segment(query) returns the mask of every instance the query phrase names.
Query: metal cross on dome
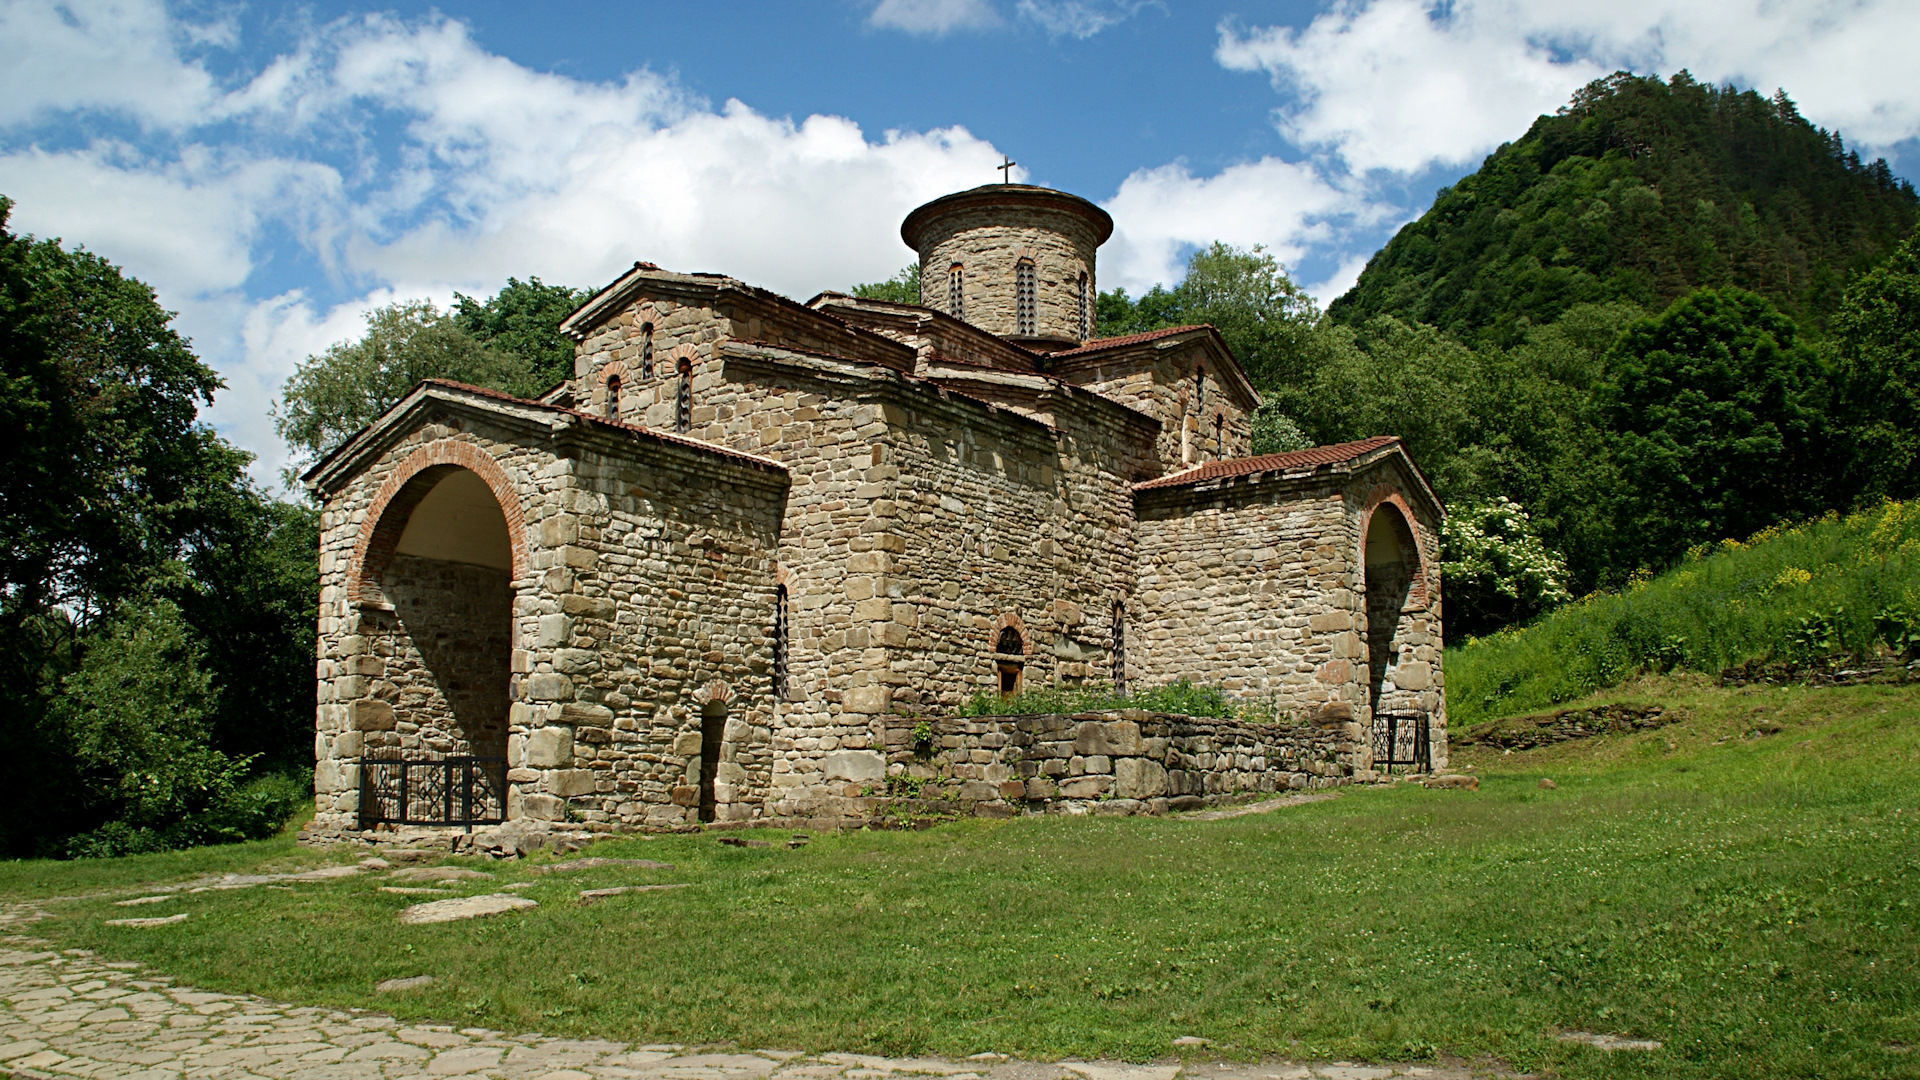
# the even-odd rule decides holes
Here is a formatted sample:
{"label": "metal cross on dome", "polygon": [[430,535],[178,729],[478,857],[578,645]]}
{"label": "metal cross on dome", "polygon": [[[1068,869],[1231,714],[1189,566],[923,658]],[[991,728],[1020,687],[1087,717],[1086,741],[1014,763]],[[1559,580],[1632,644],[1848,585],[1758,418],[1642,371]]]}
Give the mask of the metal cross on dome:
{"label": "metal cross on dome", "polygon": [[1003,171],[1003,184],[1010,183],[1010,169],[1018,164],[1003,154],[1003,164],[997,167]]}

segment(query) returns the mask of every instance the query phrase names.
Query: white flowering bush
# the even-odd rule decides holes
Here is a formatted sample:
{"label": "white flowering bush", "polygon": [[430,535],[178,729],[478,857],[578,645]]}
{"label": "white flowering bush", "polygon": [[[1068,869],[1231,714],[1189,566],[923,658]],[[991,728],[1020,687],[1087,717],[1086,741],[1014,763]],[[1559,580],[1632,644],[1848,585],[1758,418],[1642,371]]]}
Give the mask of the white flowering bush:
{"label": "white flowering bush", "polygon": [[1565,585],[1567,578],[1565,559],[1544,546],[1522,506],[1504,497],[1462,503],[1451,508],[1443,526],[1441,568],[1448,637],[1480,636],[1527,620],[1572,598]]}

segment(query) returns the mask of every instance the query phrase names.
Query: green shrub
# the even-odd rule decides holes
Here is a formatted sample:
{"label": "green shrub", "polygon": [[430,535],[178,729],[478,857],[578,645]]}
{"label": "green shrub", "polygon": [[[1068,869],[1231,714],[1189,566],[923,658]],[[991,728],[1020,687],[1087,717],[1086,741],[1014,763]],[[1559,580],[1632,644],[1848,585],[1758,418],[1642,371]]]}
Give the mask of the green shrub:
{"label": "green shrub", "polygon": [[123,607],[91,640],[77,671],[65,677],[52,711],[61,740],[77,768],[86,817],[73,835],[50,852],[77,857],[112,856],[266,837],[276,832],[306,795],[309,783],[298,774],[247,779],[253,757],[230,757],[207,745],[216,692],[177,607],[164,600]]}
{"label": "green shrub", "polygon": [[1755,659],[1811,663],[1839,655],[1867,655],[1884,645],[1899,653],[1913,646],[1913,612],[1920,609],[1920,500],[1882,504],[1844,517],[1834,514],[1786,528],[1769,528],[1745,540],[1695,547],[1682,562],[1661,576],[1638,575],[1619,593],[1599,592],[1517,627],[1447,649],[1445,662],[1451,720],[1462,724],[1566,702],[1650,670],[1685,668],[1711,673]]}

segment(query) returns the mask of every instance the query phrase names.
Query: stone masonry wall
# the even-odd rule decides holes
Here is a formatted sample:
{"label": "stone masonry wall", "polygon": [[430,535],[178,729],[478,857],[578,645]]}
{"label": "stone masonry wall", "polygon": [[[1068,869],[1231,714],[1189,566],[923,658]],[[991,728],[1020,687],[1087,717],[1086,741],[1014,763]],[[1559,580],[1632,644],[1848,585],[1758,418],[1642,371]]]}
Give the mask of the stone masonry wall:
{"label": "stone masonry wall", "polygon": [[1170,809],[1190,809],[1246,795],[1342,785],[1353,780],[1354,748],[1340,725],[1250,723],[1231,719],[1196,718],[1134,709],[1083,714],[919,719],[894,717],[887,730],[887,780],[865,784],[837,807],[843,815],[856,820],[884,808],[880,796],[909,797],[933,809],[1000,815],[1018,812],[1162,813]]}
{"label": "stone masonry wall", "polygon": [[[1130,406],[1163,422],[1156,447],[1163,472],[1174,472],[1216,459],[1248,456],[1251,451],[1251,415],[1221,383],[1216,364],[1208,357],[1207,350],[1193,341],[1166,348],[1137,346],[1109,359],[1066,361],[1052,372],[1064,380]],[[1195,369],[1205,370],[1207,377],[1203,409],[1196,395]],[[1223,415],[1224,453],[1215,437],[1214,417]]]}
{"label": "stone masonry wall", "polygon": [[485,567],[401,555],[394,558],[381,582],[393,611],[369,610],[362,622],[366,643],[358,671],[379,680],[368,693],[393,707],[395,726],[391,731],[366,731],[364,747],[371,756],[434,757],[463,754],[500,757],[506,753],[512,638],[512,591],[510,573]]}
{"label": "stone masonry wall", "polygon": [[1167,488],[1141,493],[1137,500],[1139,663],[1146,681],[1163,684],[1183,677],[1219,685],[1244,700],[1260,702],[1295,720],[1317,714],[1334,701],[1351,717],[1364,707],[1364,644],[1356,625],[1358,598],[1351,586],[1354,567],[1344,501],[1338,488],[1322,485],[1278,491],[1278,485],[1232,489]]}

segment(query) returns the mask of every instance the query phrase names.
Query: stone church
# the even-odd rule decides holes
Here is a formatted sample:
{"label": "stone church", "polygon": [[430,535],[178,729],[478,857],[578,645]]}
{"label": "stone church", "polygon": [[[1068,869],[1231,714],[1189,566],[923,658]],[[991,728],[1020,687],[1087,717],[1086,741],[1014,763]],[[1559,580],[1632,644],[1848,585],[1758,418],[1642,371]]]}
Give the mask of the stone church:
{"label": "stone church", "polygon": [[1320,772],[1350,779],[1374,774],[1383,717],[1417,734],[1430,766],[1446,756],[1437,542],[1443,507],[1396,437],[1251,457],[1251,418],[1260,398],[1219,333],[1204,324],[1103,339],[1095,335],[1096,251],[1113,230],[1109,215],[1087,200],[1038,186],[995,184],[941,197],[911,212],[900,233],[920,258],[920,306],[824,293],[803,304],[725,276],[636,263],[560,324],[577,345],[573,378],[532,400],[446,382],[425,382],[306,474],[323,504],[314,829],[343,831],[397,820],[573,822],[602,831],[726,822],[823,820],[899,773],[899,731],[976,698],[1043,684],[1102,682],[1137,689],[1184,678],[1221,687],[1279,722],[1334,735]]}

